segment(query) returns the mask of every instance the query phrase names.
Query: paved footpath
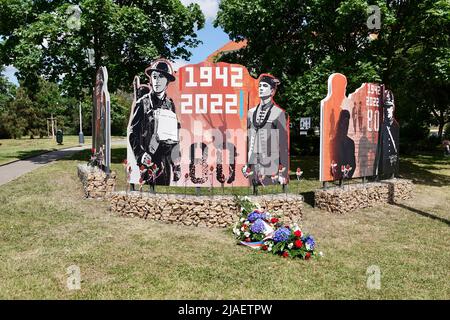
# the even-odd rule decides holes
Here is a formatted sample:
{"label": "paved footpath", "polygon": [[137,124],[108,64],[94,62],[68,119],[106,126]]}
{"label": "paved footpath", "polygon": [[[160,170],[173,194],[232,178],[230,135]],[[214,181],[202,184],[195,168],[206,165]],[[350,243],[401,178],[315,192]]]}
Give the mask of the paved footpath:
{"label": "paved footpath", "polygon": [[[68,157],[82,150],[91,148],[90,144],[82,146],[74,147],[50,152],[26,159],[17,161],[7,164],[0,166],[0,185],[7,183],[21,176],[38,168],[46,165],[63,158]],[[112,142],[112,145],[125,145],[125,140],[117,140]]]}

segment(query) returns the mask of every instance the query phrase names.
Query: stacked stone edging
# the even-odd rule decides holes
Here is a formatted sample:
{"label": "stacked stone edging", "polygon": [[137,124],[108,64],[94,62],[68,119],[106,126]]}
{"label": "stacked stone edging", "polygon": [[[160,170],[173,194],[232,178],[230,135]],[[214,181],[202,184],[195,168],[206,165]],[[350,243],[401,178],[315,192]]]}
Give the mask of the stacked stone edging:
{"label": "stacked stone edging", "polygon": [[373,207],[383,203],[394,203],[401,200],[405,200],[412,197],[413,184],[412,181],[404,179],[391,179],[378,182],[374,182],[363,184],[358,184],[346,185],[342,187],[337,187],[329,189],[320,189],[315,191],[315,207],[334,213],[339,213],[341,214],[363,208]]}
{"label": "stacked stone edging", "polygon": [[[111,210],[123,216],[139,217],[145,219],[156,220],[179,224],[210,227],[225,227],[230,226],[236,222],[240,215],[240,209],[233,196],[216,196],[212,197],[204,196],[189,196],[170,194],[151,194],[136,192],[116,192],[110,194]],[[274,195],[270,196],[253,196],[249,197],[251,201],[256,202],[267,209],[274,215],[280,215],[285,223],[299,222],[302,218],[302,211],[303,197],[299,195]]]}
{"label": "stacked stone edging", "polygon": [[83,184],[84,191],[86,198],[103,198],[107,196],[115,190],[115,186],[116,174],[113,170],[108,177],[105,172],[96,167],[92,167],[85,164],[77,166],[78,176]]}

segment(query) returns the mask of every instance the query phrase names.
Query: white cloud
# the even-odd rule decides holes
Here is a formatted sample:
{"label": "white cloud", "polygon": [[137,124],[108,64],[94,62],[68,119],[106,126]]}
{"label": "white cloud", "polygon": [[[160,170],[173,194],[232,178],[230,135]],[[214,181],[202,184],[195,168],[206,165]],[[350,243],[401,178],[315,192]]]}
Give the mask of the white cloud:
{"label": "white cloud", "polygon": [[219,0],[181,0],[181,1],[185,6],[191,3],[198,3],[205,16],[205,19],[211,21],[216,18],[216,17],[218,10],[219,4]]}

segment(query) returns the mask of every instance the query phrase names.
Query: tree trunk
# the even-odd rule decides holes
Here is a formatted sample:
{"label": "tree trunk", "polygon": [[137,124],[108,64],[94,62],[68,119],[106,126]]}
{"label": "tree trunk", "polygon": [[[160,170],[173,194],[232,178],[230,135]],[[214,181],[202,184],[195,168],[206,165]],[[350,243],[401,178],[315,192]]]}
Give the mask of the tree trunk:
{"label": "tree trunk", "polygon": [[445,122],[443,122],[439,121],[438,132],[438,136],[440,141],[442,141],[443,134],[443,130],[445,125]]}

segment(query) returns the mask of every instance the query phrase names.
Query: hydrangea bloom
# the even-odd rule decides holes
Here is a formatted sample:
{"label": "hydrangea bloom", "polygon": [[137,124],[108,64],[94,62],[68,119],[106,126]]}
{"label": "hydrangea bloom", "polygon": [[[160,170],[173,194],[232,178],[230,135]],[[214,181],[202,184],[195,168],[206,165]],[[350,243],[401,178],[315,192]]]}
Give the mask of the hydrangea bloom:
{"label": "hydrangea bloom", "polygon": [[287,241],[289,237],[291,232],[288,228],[284,227],[277,229],[274,234],[274,241],[277,242]]}
{"label": "hydrangea bloom", "polygon": [[315,242],[313,237],[309,235],[308,236],[304,241],[306,249],[309,250],[314,250],[315,246]]}
{"label": "hydrangea bloom", "polygon": [[257,219],[252,225],[250,228],[252,232],[257,233],[262,233],[264,231],[265,227],[265,226],[262,219]]}
{"label": "hydrangea bloom", "polygon": [[251,222],[253,223],[254,222],[258,219],[264,219],[265,217],[264,213],[260,213],[256,211],[254,211],[248,215],[247,219]]}

